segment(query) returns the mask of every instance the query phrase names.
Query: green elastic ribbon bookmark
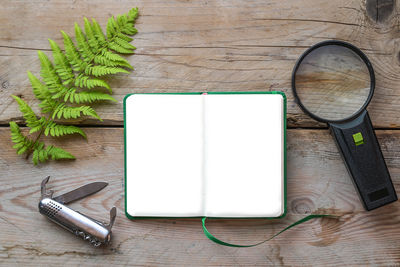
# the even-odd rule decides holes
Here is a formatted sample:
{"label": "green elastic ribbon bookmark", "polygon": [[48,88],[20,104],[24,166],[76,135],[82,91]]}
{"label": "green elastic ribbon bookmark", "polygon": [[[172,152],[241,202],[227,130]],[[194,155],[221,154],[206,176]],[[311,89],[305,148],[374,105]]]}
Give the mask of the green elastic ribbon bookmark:
{"label": "green elastic ribbon bookmark", "polygon": [[329,217],[332,218],[338,218],[338,216],[321,214],[314,214],[307,216],[293,223],[282,230],[276,234],[265,240],[254,244],[248,245],[241,245],[228,243],[221,240],[212,235],[207,229],[205,225],[206,217],[203,217],[202,220],[203,231],[207,238],[218,244],[231,247],[252,247],[257,246],[266,242],[295,226],[303,223],[315,218]]}

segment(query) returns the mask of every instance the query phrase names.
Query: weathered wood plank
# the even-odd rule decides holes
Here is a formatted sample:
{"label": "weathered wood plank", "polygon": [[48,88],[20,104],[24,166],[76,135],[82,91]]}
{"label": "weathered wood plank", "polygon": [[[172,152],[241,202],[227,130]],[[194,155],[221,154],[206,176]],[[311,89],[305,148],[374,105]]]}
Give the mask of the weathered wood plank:
{"label": "weathered wood plank", "polygon": [[[79,158],[69,162],[53,162],[35,167],[16,154],[10,145],[8,128],[0,128],[0,145],[2,149],[0,156],[0,264],[7,266],[12,265],[34,266],[41,265],[78,265],[84,262],[85,266],[106,265],[170,265],[174,266],[191,265],[290,265],[326,266],[349,265],[397,265],[400,261],[400,201],[370,212],[364,211],[332,139],[327,130],[288,130],[288,217],[279,221],[252,220],[221,220],[208,222],[209,230],[225,240],[244,244],[259,241],[308,213],[315,212],[343,215],[340,220],[325,219],[312,221],[283,234],[269,243],[250,249],[224,247],[214,244],[202,234],[200,219],[166,220],[168,219],[130,221],[123,214],[123,128],[87,128],[88,141],[75,137],[62,138],[55,141],[58,146],[67,148]],[[52,176],[49,185],[59,194],[89,182],[106,181],[111,185],[95,195],[72,204],[73,208],[99,219],[106,219],[109,209],[115,205],[118,209],[113,243],[109,248],[95,249],[48,221],[37,212],[37,205],[40,194],[40,182],[47,174]],[[400,193],[400,131],[376,131],[396,189]]]}
{"label": "weathered wood plank", "polygon": [[[133,92],[237,91],[283,90],[288,95],[288,119],[290,127],[323,127],[302,113],[293,101],[290,86],[291,71],[296,60],[307,47],[317,42],[328,39],[348,40],[363,49],[371,59],[376,72],[377,83],[375,95],[369,108],[374,126],[384,128],[400,128],[400,118],[398,112],[400,105],[400,66],[399,55],[400,47],[398,15],[399,2],[395,2],[392,13],[386,10],[388,5],[376,5],[381,10],[373,13],[373,4],[368,13],[365,1],[261,1],[182,1],[133,1],[123,0],[116,3],[109,1],[76,1],[72,3],[65,1],[2,1],[0,13],[0,125],[21,117],[16,104],[12,101],[10,94],[22,95],[31,105],[35,103],[25,71],[30,70],[38,75],[39,69],[35,49],[49,49],[48,38],[61,42],[60,29],[73,33],[73,21],[82,22],[82,16],[94,17],[104,26],[108,16],[124,12],[134,6],[139,6],[141,15],[137,23],[139,33],[133,43],[138,47],[136,55],[128,58],[136,69],[131,75],[121,75],[110,80],[119,104],[103,104],[98,111],[105,120],[104,125],[122,125],[122,99],[125,94]],[[375,20],[373,14],[385,14],[385,20]],[[92,120],[79,121],[86,124],[99,123]]]}
{"label": "weathered wood plank", "polygon": [[[0,129],[0,232],[0,265],[78,265],[84,262],[85,266],[110,265],[317,265],[325,266],[342,265],[395,265],[400,263],[400,201],[371,212],[364,211],[331,137],[326,130],[288,130],[288,217],[279,221],[249,220],[227,220],[209,221],[209,229],[225,240],[240,243],[250,243],[260,240],[310,212],[324,212],[344,215],[340,220],[316,220],[284,234],[268,244],[250,249],[238,249],[219,246],[206,239],[201,231],[200,220],[156,220],[128,221],[123,213],[123,129],[87,128],[89,141],[74,137],[63,138],[55,143],[70,149],[78,157],[77,161],[52,163],[35,167],[14,153],[10,143],[8,128],[4,127]],[[375,127],[400,128],[399,53],[399,1],[364,1],[239,1],[104,1],[16,1],[6,0],[1,2],[0,17],[0,124],[22,119],[16,106],[9,94],[19,94],[31,104],[35,104],[25,70],[39,74],[39,66],[35,50],[48,50],[47,38],[61,41],[60,29],[73,33],[73,22],[82,23],[83,16],[94,17],[103,25],[110,15],[122,13],[137,5],[142,13],[137,24],[139,32],[133,44],[138,47],[137,54],[128,58],[137,70],[131,74],[109,79],[119,103],[99,105],[99,112],[105,120],[104,125],[122,125],[122,98],[127,92],[237,91],[284,90],[288,97],[288,126],[293,127],[321,127],[300,111],[293,101],[290,88],[291,70],[298,56],[309,46],[319,41],[332,38],[351,42],[363,49],[370,58],[376,71],[377,83],[376,93],[369,109]],[[40,180],[47,175],[53,176],[50,184],[59,194],[91,181],[106,181],[111,184],[103,191],[70,206],[99,219],[106,219],[109,209],[115,205],[118,209],[112,247],[95,249],[49,222],[37,212]],[[397,191],[400,192],[400,131],[377,131]],[[76,123],[97,124],[94,120],[83,120]]]}

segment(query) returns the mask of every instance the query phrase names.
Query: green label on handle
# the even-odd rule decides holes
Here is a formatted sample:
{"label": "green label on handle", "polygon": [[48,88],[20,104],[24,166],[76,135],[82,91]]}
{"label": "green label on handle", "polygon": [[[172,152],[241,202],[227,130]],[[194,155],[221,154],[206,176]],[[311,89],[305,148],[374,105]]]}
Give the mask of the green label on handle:
{"label": "green label on handle", "polygon": [[363,144],[364,144],[364,140],[362,135],[361,132],[357,132],[359,133],[353,134],[353,138],[356,146]]}

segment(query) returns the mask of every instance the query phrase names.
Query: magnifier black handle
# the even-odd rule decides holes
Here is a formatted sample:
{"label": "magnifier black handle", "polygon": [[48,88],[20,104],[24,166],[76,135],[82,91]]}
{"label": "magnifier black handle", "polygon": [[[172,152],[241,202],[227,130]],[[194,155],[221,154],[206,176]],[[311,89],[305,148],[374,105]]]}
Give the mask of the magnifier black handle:
{"label": "magnifier black handle", "polygon": [[374,131],[367,111],[365,110],[355,119],[349,122],[343,123],[330,123],[331,132],[335,138],[337,144],[346,164],[346,166],[351,176],[366,210],[371,210],[382,206],[397,200],[397,196],[387,167]]}

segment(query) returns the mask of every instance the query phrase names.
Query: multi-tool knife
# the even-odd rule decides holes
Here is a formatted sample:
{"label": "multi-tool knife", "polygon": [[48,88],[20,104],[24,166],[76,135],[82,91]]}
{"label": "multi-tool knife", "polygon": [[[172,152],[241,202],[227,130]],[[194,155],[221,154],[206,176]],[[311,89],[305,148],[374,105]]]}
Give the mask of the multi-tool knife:
{"label": "multi-tool knife", "polygon": [[89,242],[96,247],[97,247],[103,244],[108,244],[111,239],[111,229],[114,223],[116,215],[116,209],[114,206],[110,211],[110,222],[108,223],[101,222],[87,216],[86,216],[79,212],[71,209],[64,205],[93,194],[101,190],[108,185],[108,183],[102,182],[96,182],[88,184],[64,194],[53,198],[53,190],[46,190],[46,185],[50,177],[50,175],[41,182],[41,199],[39,203],[39,212],[54,222],[71,232]]}

